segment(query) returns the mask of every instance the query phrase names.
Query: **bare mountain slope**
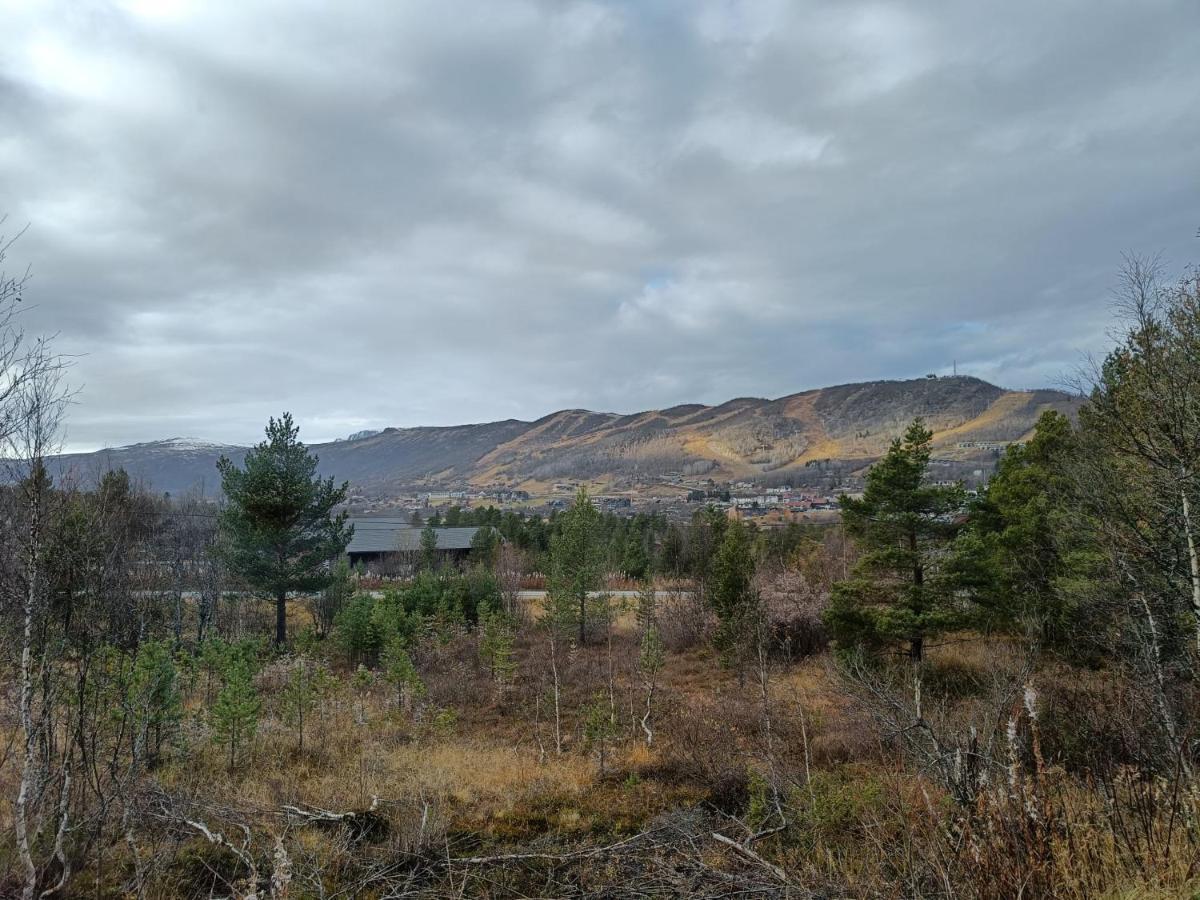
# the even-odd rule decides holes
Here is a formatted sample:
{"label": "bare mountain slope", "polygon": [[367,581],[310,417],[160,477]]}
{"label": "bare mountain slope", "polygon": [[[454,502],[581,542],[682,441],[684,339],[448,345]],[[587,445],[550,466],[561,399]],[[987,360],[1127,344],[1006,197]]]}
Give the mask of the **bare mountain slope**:
{"label": "bare mountain slope", "polygon": [[91,453],[69,454],[58,457],[56,461],[57,476],[84,485],[94,484],[105,472],[124,469],[138,482],[155,491],[181,494],[191,490],[198,490],[210,495],[220,492],[219,477],[216,468],[217,460],[224,455],[240,463],[245,452],[243,447],[216,444],[189,439],[175,438],[101,450]]}
{"label": "bare mountain slope", "polygon": [[[1054,409],[1073,415],[1080,401],[1059,391],[1008,391],[974,378],[956,377],[839,385],[775,399],[739,398],[713,407],[691,404],[627,415],[571,410],[557,412],[531,423],[513,420],[451,427],[391,428],[353,440],[314,445],[323,472],[349,480],[358,488],[380,494],[398,493],[406,488],[497,485],[533,487],[564,480],[590,480],[616,488],[646,486],[671,473],[726,479],[739,479],[798,470],[814,460],[871,460],[916,416],[923,417],[935,433],[935,454],[943,458],[970,459],[991,452],[991,445],[1025,439],[1043,410]],[[238,460],[244,449],[173,440],[63,457],[60,462],[83,476],[119,466],[157,490],[180,492],[202,484],[211,493],[216,487],[215,460],[223,453]]]}
{"label": "bare mountain slope", "polygon": [[741,397],[715,407],[687,406],[632,415],[603,417],[589,414],[584,428],[576,411],[555,414],[479,459],[472,481],[519,484],[573,478],[593,479],[629,486],[672,472],[722,478],[749,478],[766,473],[784,473],[818,459],[867,460],[878,457],[915,416],[922,416],[935,432],[935,446],[938,456],[965,459],[980,455],[981,447],[963,446],[978,442],[1005,443],[1026,438],[1041,412],[1050,408],[1073,414],[1078,401],[1057,391],[1012,392],[973,378],[963,377],[845,385],[768,400]]}

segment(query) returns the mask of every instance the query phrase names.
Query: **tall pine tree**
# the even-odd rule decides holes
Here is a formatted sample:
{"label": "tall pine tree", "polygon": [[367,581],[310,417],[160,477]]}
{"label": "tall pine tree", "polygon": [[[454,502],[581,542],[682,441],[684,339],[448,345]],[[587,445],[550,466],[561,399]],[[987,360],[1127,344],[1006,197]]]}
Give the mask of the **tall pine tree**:
{"label": "tall pine tree", "polygon": [[286,599],[289,592],[321,590],[332,580],[327,563],[344,552],[352,534],[345,512],[335,515],[333,509],[345,500],[348,483],[336,487],[332,478],[320,479],[315,475],[319,459],[300,442],[290,412],[278,419],[270,418],[264,441],[248,451],[241,469],[224,456],[218,463],[226,504],[220,516],[222,554],[230,568],[256,590],[273,597],[276,604],[276,644],[286,643]]}
{"label": "tall pine tree", "polygon": [[718,618],[718,627],[714,636],[714,641],[724,665],[736,667],[740,677],[744,675],[744,664],[749,656],[760,611],[758,594],[754,586],[755,564],[752,536],[744,523],[739,520],[729,522],[708,567],[707,597]]}
{"label": "tall pine tree", "polygon": [[576,626],[580,646],[586,643],[589,599],[590,592],[599,590],[603,583],[603,561],[600,541],[601,515],[593,505],[585,489],[580,488],[571,508],[558,518],[559,530],[551,541],[549,590],[548,596],[554,621],[561,627]]}
{"label": "tall pine tree", "polygon": [[1045,645],[1075,655],[1082,649],[1077,638],[1089,619],[1092,630],[1097,630],[1097,609],[1084,609],[1073,589],[1077,581],[1098,573],[1098,561],[1082,531],[1090,524],[1074,493],[1070,469],[1078,453],[1078,439],[1068,417],[1050,410],[1039,418],[1034,436],[1029,442],[1009,447],[983,494],[973,503],[967,531],[958,538],[955,563],[972,598],[977,624],[981,629],[1021,630],[1035,627]]}
{"label": "tall pine tree", "polygon": [[927,480],[932,434],[918,418],[868,473],[862,499],[843,497],[841,503],[845,531],[857,541],[864,552],[848,580],[836,583],[825,620],[839,646],[878,649],[892,643],[907,642],[909,659],[917,664],[923,659],[925,639],[958,625],[963,620],[955,597],[955,580],[950,570],[950,545],[959,527],[965,497],[961,487],[930,485]]}

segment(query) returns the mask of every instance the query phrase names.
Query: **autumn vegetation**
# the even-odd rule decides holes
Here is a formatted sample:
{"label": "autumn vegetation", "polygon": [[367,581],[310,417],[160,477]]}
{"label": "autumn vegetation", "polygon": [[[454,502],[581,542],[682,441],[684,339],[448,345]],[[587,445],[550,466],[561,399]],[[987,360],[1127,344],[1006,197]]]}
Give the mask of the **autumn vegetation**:
{"label": "autumn vegetation", "polygon": [[289,415],[273,421],[242,467],[222,463],[223,504],[149,495],[119,471],[86,485],[51,466],[62,413],[61,359],[25,341],[13,316],[0,321],[14,376],[0,403],[12,477],[0,492],[0,641],[0,896],[191,897],[1170,897],[1200,892],[1200,794],[1196,672],[1200,654],[1200,564],[1194,512],[1200,493],[1200,284],[1195,273],[1171,284],[1137,261],[1125,273],[1117,346],[1080,379],[1087,401],[1077,421],[1049,412],[1026,442],[1009,448],[980,496],[930,480],[931,433],[916,420],[870,469],[862,497],[845,498],[839,526],[765,530],[708,509],[685,525],[600,514],[582,492],[572,507],[545,519],[489,510],[452,511],[453,522],[486,525],[466,568],[445,567],[431,544],[388,577],[369,577],[338,560],[349,536],[337,483],[321,481]]}

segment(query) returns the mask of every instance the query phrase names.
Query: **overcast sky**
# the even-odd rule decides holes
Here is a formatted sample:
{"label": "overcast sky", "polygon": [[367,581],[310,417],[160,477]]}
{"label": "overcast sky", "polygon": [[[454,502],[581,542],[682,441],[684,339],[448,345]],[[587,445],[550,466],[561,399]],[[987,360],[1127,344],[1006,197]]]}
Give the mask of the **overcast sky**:
{"label": "overcast sky", "polygon": [[828,384],[960,370],[1013,388],[1052,385],[1106,338],[1110,290],[1123,251],[1161,252],[1173,274],[1200,256],[1200,7],[1194,0],[1119,2],[872,3],[680,2],[342,2],[195,0],[0,2],[0,204],[8,231],[30,224],[5,266],[33,269],[27,326],[57,332],[82,390],[70,417],[67,445],[78,450],[181,435],[246,444],[258,439],[267,415],[291,409],[312,443],[369,427],[533,418],[566,406],[623,411],[747,395],[776,396]]}

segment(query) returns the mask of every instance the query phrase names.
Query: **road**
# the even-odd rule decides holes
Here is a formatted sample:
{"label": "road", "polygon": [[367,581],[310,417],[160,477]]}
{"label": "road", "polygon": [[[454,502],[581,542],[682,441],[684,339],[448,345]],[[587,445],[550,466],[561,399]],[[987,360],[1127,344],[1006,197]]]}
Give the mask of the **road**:
{"label": "road", "polygon": [[[589,596],[599,596],[606,593],[609,597],[625,598],[635,598],[640,595],[640,591],[632,590],[611,590],[607,591],[595,591],[589,592]],[[523,590],[518,592],[518,599],[544,599],[548,592],[544,590]],[[691,591],[677,591],[655,590],[656,598],[661,598],[675,596],[689,596]]]}

